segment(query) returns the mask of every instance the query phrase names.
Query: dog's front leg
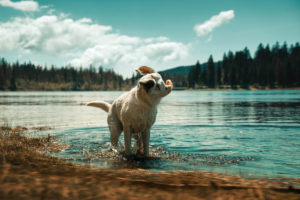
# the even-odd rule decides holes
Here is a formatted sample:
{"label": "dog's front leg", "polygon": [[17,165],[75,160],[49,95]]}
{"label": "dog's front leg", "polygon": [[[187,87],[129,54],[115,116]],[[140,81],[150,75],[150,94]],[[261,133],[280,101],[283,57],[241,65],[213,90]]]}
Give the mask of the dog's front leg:
{"label": "dog's front leg", "polygon": [[131,155],[131,131],[128,129],[124,129],[124,134],[125,150],[125,155],[127,156]]}
{"label": "dog's front leg", "polygon": [[149,143],[150,133],[150,129],[147,130],[142,133],[142,137],[143,145],[144,155],[145,157],[149,157]]}

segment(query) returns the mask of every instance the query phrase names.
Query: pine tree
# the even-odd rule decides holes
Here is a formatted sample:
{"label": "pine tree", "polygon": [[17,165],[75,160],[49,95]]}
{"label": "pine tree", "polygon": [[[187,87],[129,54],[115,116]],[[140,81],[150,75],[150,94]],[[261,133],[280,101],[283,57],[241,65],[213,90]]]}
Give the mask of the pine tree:
{"label": "pine tree", "polygon": [[222,67],[221,62],[219,62],[217,63],[216,78],[216,83],[219,88],[222,84]]}
{"label": "pine tree", "polygon": [[195,88],[195,84],[196,84],[200,85],[201,75],[201,66],[198,60],[197,63],[193,66],[191,68],[188,75],[189,85],[190,88]]}
{"label": "pine tree", "polygon": [[215,70],[214,63],[212,55],[211,54],[208,60],[207,66],[208,70],[208,87],[213,88],[215,88]]}

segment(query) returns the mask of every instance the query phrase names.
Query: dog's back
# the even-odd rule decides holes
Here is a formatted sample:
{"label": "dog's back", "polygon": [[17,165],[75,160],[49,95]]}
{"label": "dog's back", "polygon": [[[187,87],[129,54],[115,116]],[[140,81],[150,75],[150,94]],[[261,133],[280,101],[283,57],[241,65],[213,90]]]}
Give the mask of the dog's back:
{"label": "dog's back", "polygon": [[139,70],[143,70],[144,76],[139,80],[137,85],[131,90],[129,92],[125,93],[115,100],[112,105],[102,101],[89,103],[86,105],[98,107],[108,112],[108,116],[107,120],[110,130],[111,135],[110,139],[113,146],[117,146],[120,134],[124,131],[125,149],[126,156],[130,154],[131,142],[131,137],[135,137],[139,133],[142,138],[137,140],[137,143],[140,148],[143,147],[144,155],[149,156],[149,147],[150,129],[155,121],[157,113],[157,106],[161,99],[163,97],[169,94],[172,89],[172,84],[165,84],[160,75],[150,68],[144,66]]}
{"label": "dog's back", "polygon": [[150,129],[154,123],[156,118],[157,112],[157,104],[150,104],[142,98],[141,99],[136,86],[135,88],[116,99],[112,105],[111,113],[110,111],[109,115],[116,115],[118,119],[121,122],[122,126],[132,130],[133,132],[137,133],[145,131],[145,129]]}

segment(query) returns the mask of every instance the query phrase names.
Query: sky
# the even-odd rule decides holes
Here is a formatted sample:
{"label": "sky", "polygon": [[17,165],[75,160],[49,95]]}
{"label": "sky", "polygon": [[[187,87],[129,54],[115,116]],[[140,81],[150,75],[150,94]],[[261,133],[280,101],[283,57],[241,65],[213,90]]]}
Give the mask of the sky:
{"label": "sky", "polygon": [[242,50],[247,46],[253,55],[259,43],[274,45],[278,41],[281,45],[285,42],[290,45],[300,41],[300,0],[253,0],[249,1],[233,0],[211,0],[207,1],[199,0],[125,0],[79,0],[75,1],[65,0],[36,0],[24,1],[0,0],[0,56],[11,62],[29,62],[49,66],[54,65],[58,67],[69,65],[76,67],[102,66],[106,68],[112,68],[125,77],[131,76],[135,69],[143,65],[149,66],[158,71],[174,67],[195,64],[198,60],[203,64],[211,54],[215,61],[221,60],[225,52]]}

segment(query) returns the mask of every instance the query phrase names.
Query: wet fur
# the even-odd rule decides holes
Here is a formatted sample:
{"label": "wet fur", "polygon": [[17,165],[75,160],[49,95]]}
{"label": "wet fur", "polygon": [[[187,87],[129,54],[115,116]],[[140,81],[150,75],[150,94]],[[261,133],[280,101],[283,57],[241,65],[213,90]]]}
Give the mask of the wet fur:
{"label": "wet fur", "polygon": [[165,85],[165,84],[162,78],[159,74],[154,72],[155,73],[149,73],[145,75],[139,80],[137,85],[128,92],[117,98],[111,105],[102,101],[88,103],[87,105],[90,106],[98,107],[108,112],[108,116],[107,120],[110,131],[110,137],[112,146],[117,146],[119,137],[123,131],[124,133],[125,153],[127,156],[131,154],[131,139],[132,137],[136,139],[140,154],[142,151],[145,157],[149,157],[149,149],[150,129],[156,120],[157,110],[157,106],[162,98],[170,93],[172,89],[172,85]]}

